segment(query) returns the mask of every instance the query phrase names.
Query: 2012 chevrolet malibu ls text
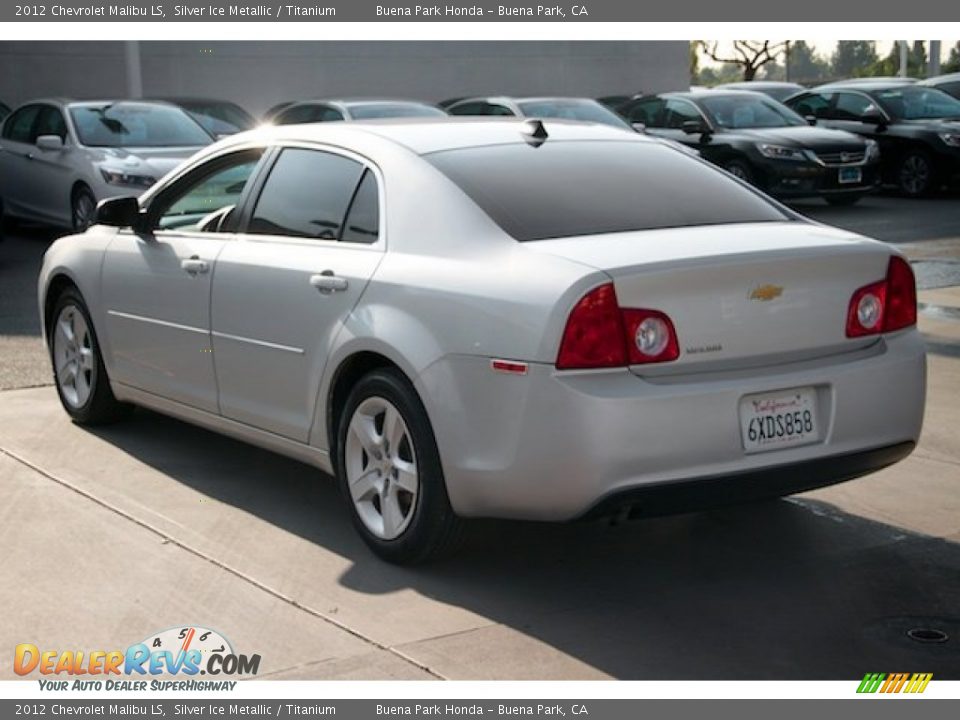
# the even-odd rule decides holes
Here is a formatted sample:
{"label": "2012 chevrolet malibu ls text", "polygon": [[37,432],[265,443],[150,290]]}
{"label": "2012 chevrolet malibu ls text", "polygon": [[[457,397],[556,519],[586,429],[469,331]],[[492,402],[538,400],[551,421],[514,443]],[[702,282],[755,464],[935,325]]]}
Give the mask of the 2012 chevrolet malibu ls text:
{"label": "2012 chevrolet malibu ls text", "polygon": [[80,424],[116,420],[133,404],[146,406],[313,464],[337,476],[356,527],[375,552],[393,562],[421,562],[453,548],[467,517],[504,517],[562,521],[623,506],[656,511],[669,506],[787,494],[851,478],[893,463],[911,451],[920,433],[925,398],[925,353],[918,331],[912,269],[895,249],[863,237],[809,222],[708,163],[645,137],[585,123],[456,119],[283,126],[236,135],[202,151],[138,199],[118,198],[101,203],[95,228],[56,242],[46,254],[38,286],[42,318],[63,408]]}

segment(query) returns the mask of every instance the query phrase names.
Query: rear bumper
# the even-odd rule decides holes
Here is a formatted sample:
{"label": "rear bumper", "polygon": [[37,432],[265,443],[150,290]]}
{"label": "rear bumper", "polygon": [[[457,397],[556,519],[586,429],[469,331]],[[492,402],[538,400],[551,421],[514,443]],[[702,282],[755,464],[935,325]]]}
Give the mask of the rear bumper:
{"label": "rear bumper", "polygon": [[[507,375],[491,371],[489,359],[451,355],[427,369],[416,382],[434,428],[452,505],[461,516],[564,520],[582,516],[610,498],[653,487],[743,485],[746,491],[772,477],[769,495],[784,494],[844,480],[883,465],[869,452],[918,442],[925,403],[925,351],[918,332],[914,329],[883,337],[869,347],[844,354],[767,367],[721,372],[693,373],[667,378],[640,377],[628,371],[558,372],[550,365],[531,365],[527,375]],[[822,438],[814,444],[752,454],[745,453],[737,411],[744,395],[804,387],[815,387]],[[840,458],[859,458],[858,469],[831,469]],[[775,477],[785,477],[783,490]],[[804,477],[812,469],[822,474]]]}
{"label": "rear bumper", "polygon": [[853,479],[887,467],[907,457],[917,445],[912,440],[868,450],[798,462],[791,464],[735,473],[718,477],[696,478],[634,488],[614,493],[602,499],[586,513],[586,517],[623,514],[631,518],[686,512],[801,493]]}

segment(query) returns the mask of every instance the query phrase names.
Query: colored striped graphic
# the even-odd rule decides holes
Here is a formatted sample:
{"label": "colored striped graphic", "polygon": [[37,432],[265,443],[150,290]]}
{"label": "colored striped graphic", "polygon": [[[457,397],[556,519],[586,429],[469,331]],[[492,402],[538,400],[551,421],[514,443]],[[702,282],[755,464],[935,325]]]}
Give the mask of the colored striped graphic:
{"label": "colored striped graphic", "polygon": [[879,693],[883,694],[902,693],[918,694],[923,693],[933,676],[933,673],[867,673],[862,680],[856,692],[866,694]]}

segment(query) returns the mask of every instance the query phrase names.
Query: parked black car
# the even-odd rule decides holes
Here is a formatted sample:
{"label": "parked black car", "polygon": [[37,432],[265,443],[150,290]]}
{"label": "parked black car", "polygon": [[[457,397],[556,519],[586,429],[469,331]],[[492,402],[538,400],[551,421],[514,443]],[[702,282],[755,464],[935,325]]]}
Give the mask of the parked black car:
{"label": "parked black car", "polygon": [[787,100],[787,105],[802,115],[815,117],[818,125],[854,132],[879,143],[882,159],[882,173],[885,181],[896,185],[907,196],[920,196],[928,193],[960,174],[960,101],[935,88],[898,81],[877,82],[850,81],[823,86],[795,95]]}
{"label": "parked black car", "polygon": [[630,124],[610,109],[591,99],[566,97],[541,97],[519,98],[498,96],[467,98],[451,105],[446,109],[450,115],[461,116],[510,116],[524,118],[542,118],[563,119],[604,124],[631,131]]}
{"label": "parked black car", "polygon": [[950,95],[955,98],[960,99],[960,72],[933,77],[922,81],[918,85],[936,88]]}
{"label": "parked black car", "polygon": [[337,121],[345,121],[390,118],[444,117],[447,113],[433,105],[417,101],[385,99],[366,99],[344,100],[326,99],[324,100],[312,100],[293,103],[281,109],[272,116],[269,122],[276,125]]}
{"label": "parked black car", "polygon": [[683,143],[698,150],[702,156],[740,178],[773,195],[785,198],[822,197],[832,204],[852,204],[865,194],[875,190],[879,181],[877,144],[850,133],[814,127],[790,109],[765,95],[753,92],[707,90],[695,92],[662,94],[634,100],[623,107],[620,113],[648,133]]}
{"label": "parked black car", "polygon": [[190,97],[160,98],[159,99],[178,106],[184,110],[213,136],[218,137],[229,135],[251,129],[256,126],[257,122],[248,112],[238,105],[232,102],[214,99]]}
{"label": "parked black car", "polygon": [[787,98],[805,89],[803,86],[796,83],[776,81],[743,81],[717,85],[713,89],[718,90],[745,90],[763,93],[769,97],[781,102]]}

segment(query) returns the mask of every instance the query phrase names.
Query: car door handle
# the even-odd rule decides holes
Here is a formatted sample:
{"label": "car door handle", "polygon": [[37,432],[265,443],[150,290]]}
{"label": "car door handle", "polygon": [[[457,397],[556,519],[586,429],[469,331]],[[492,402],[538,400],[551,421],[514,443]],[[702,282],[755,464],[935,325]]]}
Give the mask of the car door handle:
{"label": "car door handle", "polygon": [[181,268],[190,274],[194,275],[207,273],[209,269],[208,263],[196,256],[181,261]]}
{"label": "car door handle", "polygon": [[348,287],[348,283],[347,279],[335,276],[332,270],[326,270],[319,274],[312,275],[309,280],[310,284],[322,293],[327,294],[334,292],[345,291]]}

